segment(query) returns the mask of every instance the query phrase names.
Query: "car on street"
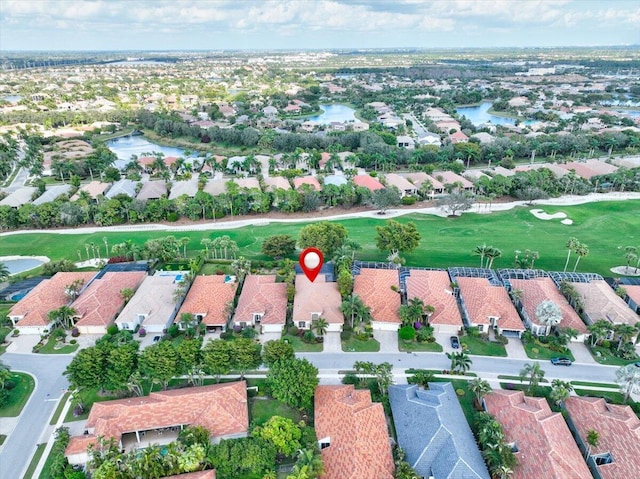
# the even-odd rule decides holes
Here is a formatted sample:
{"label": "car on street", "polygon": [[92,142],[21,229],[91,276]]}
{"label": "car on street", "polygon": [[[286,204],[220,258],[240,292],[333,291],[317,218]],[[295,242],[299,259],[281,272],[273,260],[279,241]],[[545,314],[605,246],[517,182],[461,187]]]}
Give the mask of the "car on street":
{"label": "car on street", "polygon": [[457,336],[452,336],[450,337],[451,347],[455,349],[459,349],[460,348],[460,344],[459,339]]}
{"label": "car on street", "polygon": [[634,363],[636,367],[639,367],[640,369],[640,362],[635,362],[637,363]]}
{"label": "car on street", "polygon": [[572,362],[569,358],[563,357],[557,357],[551,359],[551,363],[554,365],[558,365],[569,366],[573,363]]}

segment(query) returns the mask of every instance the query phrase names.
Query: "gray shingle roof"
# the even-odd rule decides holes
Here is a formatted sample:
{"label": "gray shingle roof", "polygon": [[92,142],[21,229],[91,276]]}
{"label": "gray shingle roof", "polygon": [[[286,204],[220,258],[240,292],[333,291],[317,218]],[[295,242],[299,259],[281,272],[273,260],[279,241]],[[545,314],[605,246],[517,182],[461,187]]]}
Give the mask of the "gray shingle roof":
{"label": "gray shingle roof", "polygon": [[113,184],[109,191],[105,195],[106,198],[110,199],[115,196],[123,194],[132,198],[136,197],[136,190],[137,182],[132,180],[126,179],[121,179]]}
{"label": "gray shingle roof", "polygon": [[35,200],[33,202],[34,205],[39,205],[45,203],[54,201],[57,197],[61,195],[66,194],[71,190],[71,185],[65,184],[60,185],[54,185],[50,187],[39,197]]}
{"label": "gray shingle roof", "polygon": [[389,397],[399,445],[405,450],[407,462],[415,469],[419,476],[428,477],[432,476],[436,479],[491,479],[451,383],[429,383],[429,390],[424,390],[415,385],[393,385],[389,387]]}

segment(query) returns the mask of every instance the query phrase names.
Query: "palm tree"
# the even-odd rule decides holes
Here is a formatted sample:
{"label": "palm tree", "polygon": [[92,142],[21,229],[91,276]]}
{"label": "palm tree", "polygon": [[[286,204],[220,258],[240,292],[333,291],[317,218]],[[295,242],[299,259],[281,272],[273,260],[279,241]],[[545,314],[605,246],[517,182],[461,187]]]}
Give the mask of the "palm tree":
{"label": "palm tree", "polygon": [[578,239],[574,237],[571,237],[567,240],[566,245],[568,252],[566,262],[564,267],[563,272],[566,272],[569,264],[570,258],[571,253],[576,251],[575,250],[579,243]]}
{"label": "palm tree", "polygon": [[640,368],[631,363],[627,365],[619,368],[616,372],[616,383],[619,384],[621,389],[625,396],[624,403],[628,402],[630,396],[633,391],[640,391]]}
{"label": "palm tree", "polygon": [[614,331],[616,336],[618,336],[618,342],[617,351],[620,351],[622,345],[631,340],[635,336],[636,332],[636,327],[626,324],[619,324],[614,327]]}
{"label": "palm tree", "polygon": [[311,477],[318,477],[323,471],[323,465],[321,456],[317,449],[306,448],[308,449],[302,449],[298,451],[296,466],[300,468],[306,467],[311,472],[316,475]]}
{"label": "palm tree", "polygon": [[179,240],[183,247],[183,258],[186,258],[187,256],[186,249],[187,251],[187,246],[191,240],[189,237],[183,237]]}
{"label": "palm tree", "polygon": [[8,280],[10,274],[8,268],[4,263],[0,262],[0,282],[4,282],[4,281]]}
{"label": "palm tree", "polygon": [[77,315],[76,310],[66,305],[54,310],[50,311],[47,316],[50,321],[56,324],[60,324],[67,329],[73,328],[72,319]]}
{"label": "palm tree", "polygon": [[590,454],[592,448],[596,448],[598,446],[599,442],[599,434],[596,430],[591,429],[587,432],[586,439],[587,446],[586,451],[585,458],[588,458]]}
{"label": "palm tree", "polygon": [[460,351],[462,352],[446,353],[447,358],[451,359],[451,370],[455,372],[461,371],[463,374],[471,368],[472,361],[466,352]]}
{"label": "palm tree", "polygon": [[545,372],[541,367],[539,362],[536,362],[532,364],[525,364],[524,368],[520,372],[519,376],[521,381],[528,378],[529,382],[527,390],[527,393],[529,393],[532,387],[537,386],[544,376]]}
{"label": "palm tree", "polygon": [[573,271],[574,273],[576,270],[579,262],[581,258],[589,254],[589,249],[587,245],[583,243],[579,243],[575,251],[578,256],[578,257],[574,266]]}
{"label": "palm tree", "polygon": [[340,307],[341,311],[346,319],[350,319],[350,325],[353,330],[354,324],[357,318],[361,323],[365,317],[369,315],[368,308],[364,304],[362,300],[358,295],[352,295],[345,299],[342,303]]}
{"label": "palm tree", "polygon": [[546,326],[545,331],[547,336],[551,329],[557,326],[562,321],[562,311],[552,300],[543,300],[536,308],[535,315],[540,322]]}
{"label": "palm tree", "polygon": [[499,248],[489,247],[489,250],[485,253],[488,259],[488,263],[486,267],[490,269],[492,268],[494,260],[501,257],[502,256],[502,252]]}
{"label": "palm tree", "polygon": [[573,390],[573,386],[569,383],[555,378],[552,382],[552,389],[550,393],[550,397],[556,404],[558,406],[568,398]]}
{"label": "palm tree", "polygon": [[316,331],[316,332],[319,336],[323,336],[327,333],[328,324],[327,320],[321,317],[316,320],[317,321],[312,322],[312,324],[311,329]]}
{"label": "palm tree", "polygon": [[482,401],[485,395],[489,393],[492,389],[488,381],[481,378],[476,378],[469,383],[469,389],[476,397],[476,408],[481,410]]}
{"label": "palm tree", "polygon": [[126,303],[132,298],[135,293],[134,293],[133,289],[129,288],[122,288],[124,289],[120,290],[120,295],[125,302]]}
{"label": "palm tree", "polygon": [[485,242],[483,244],[475,247],[473,251],[473,255],[480,256],[480,268],[484,268],[484,259],[486,256],[488,251],[492,248],[491,246],[487,246]]}
{"label": "palm tree", "polygon": [[205,247],[206,254],[205,255],[206,258],[209,259],[209,248],[210,248],[212,243],[211,239],[207,238],[205,238],[201,240],[201,245]]}

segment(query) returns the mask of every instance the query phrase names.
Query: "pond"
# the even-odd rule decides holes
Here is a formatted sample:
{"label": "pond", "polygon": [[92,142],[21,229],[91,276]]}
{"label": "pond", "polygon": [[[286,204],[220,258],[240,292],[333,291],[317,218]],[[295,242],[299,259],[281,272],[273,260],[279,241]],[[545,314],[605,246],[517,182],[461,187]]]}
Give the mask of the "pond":
{"label": "pond", "polygon": [[3,263],[7,268],[10,275],[29,271],[38,267],[48,261],[48,258],[41,257],[15,256],[0,258],[0,263]]}
{"label": "pond", "polygon": [[16,103],[20,101],[22,97],[19,95],[9,95],[2,97],[2,100],[12,103]]}
{"label": "pond", "polygon": [[[489,102],[483,102],[482,104],[470,107],[462,107],[455,109],[459,116],[464,116],[476,126],[486,123],[490,123],[494,125],[515,125],[516,119],[504,117],[494,115],[488,112],[493,103]],[[527,120],[523,122],[526,125],[530,125],[538,122],[534,120]]]}
{"label": "pond", "polygon": [[184,153],[184,149],[180,148],[159,145],[149,141],[142,136],[126,136],[107,141],[107,146],[117,155],[118,159],[113,165],[117,168],[122,169],[125,165],[131,161],[131,155],[144,156],[143,154],[162,153],[167,157],[185,157]]}
{"label": "pond", "polygon": [[360,122],[355,116],[355,111],[354,109],[342,104],[321,104],[318,106],[322,109],[322,113],[308,118],[308,121],[320,124],[329,124],[333,122]]}

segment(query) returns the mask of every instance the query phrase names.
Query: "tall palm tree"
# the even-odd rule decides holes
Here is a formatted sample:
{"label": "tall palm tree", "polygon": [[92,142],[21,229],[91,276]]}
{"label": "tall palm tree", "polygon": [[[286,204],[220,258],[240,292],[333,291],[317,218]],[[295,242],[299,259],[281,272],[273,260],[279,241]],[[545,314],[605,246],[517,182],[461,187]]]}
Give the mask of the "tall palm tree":
{"label": "tall palm tree", "polygon": [[587,432],[586,439],[587,446],[586,451],[585,458],[588,458],[590,454],[592,448],[596,448],[598,446],[599,442],[599,434],[596,430],[591,429]]}
{"label": "tall palm tree", "polygon": [[589,249],[587,245],[583,243],[579,243],[579,245],[577,246],[575,251],[578,256],[575,264],[573,270],[573,272],[575,272],[577,268],[579,262],[581,258],[589,254]]}
{"label": "tall palm tree", "polygon": [[626,324],[619,324],[614,327],[615,334],[618,338],[618,342],[617,351],[621,350],[621,346],[625,343],[629,341],[635,336],[636,332],[636,327]]}
{"label": "tall palm tree", "polygon": [[566,262],[564,267],[563,272],[566,272],[567,270],[570,259],[571,252],[575,252],[576,248],[579,243],[578,239],[574,237],[570,237],[567,241],[566,243],[566,247],[568,251]]}
{"label": "tall palm tree", "polygon": [[476,378],[469,383],[469,389],[476,397],[476,406],[479,410],[481,408],[482,400],[486,394],[488,394],[492,389],[488,381],[481,378]]}
{"label": "tall palm tree", "polygon": [[486,256],[488,251],[492,248],[491,246],[487,246],[485,242],[483,244],[475,247],[473,251],[473,255],[478,256],[480,256],[480,268],[484,268],[484,259]]}
{"label": "tall palm tree", "polygon": [[539,362],[532,363],[534,364],[527,363],[524,367],[520,372],[519,376],[521,381],[528,378],[529,382],[527,390],[527,393],[529,393],[532,387],[537,386],[544,376],[545,372],[541,367]]}
{"label": "tall palm tree", "polygon": [[552,389],[550,393],[550,397],[556,404],[558,406],[568,398],[573,390],[573,386],[569,383],[555,378],[552,382]]}
{"label": "tall palm tree", "polygon": [[316,332],[319,336],[323,336],[327,333],[328,324],[327,320],[324,318],[320,317],[319,319],[313,322],[312,323],[311,329],[316,331]]}
{"label": "tall palm tree", "polygon": [[183,237],[179,240],[183,248],[183,258],[186,258],[187,256],[187,246],[190,242],[192,240],[188,237]]}
{"label": "tall palm tree", "polygon": [[317,449],[306,448],[308,449],[302,449],[298,451],[297,459],[296,464],[299,468],[306,467],[311,471],[316,474],[315,478],[323,472],[323,465],[321,457]]}
{"label": "tall palm tree", "polygon": [[9,270],[7,266],[4,263],[0,262],[0,282],[3,282],[9,279]]}
{"label": "tall palm tree", "polygon": [[555,304],[552,300],[543,300],[536,308],[535,315],[540,322],[546,326],[545,331],[546,335],[562,321],[562,312],[559,306]]}
{"label": "tall palm tree", "polygon": [[77,313],[76,313],[75,309],[65,305],[55,310],[50,311],[47,316],[50,321],[56,324],[61,324],[64,328],[69,329],[73,327],[73,317],[75,317]]}
{"label": "tall palm tree", "polygon": [[451,370],[455,372],[462,372],[463,374],[471,368],[472,361],[467,353],[463,351],[460,352],[446,353],[447,358],[451,359]]}
{"label": "tall palm tree", "polygon": [[494,260],[501,257],[502,256],[502,252],[499,248],[489,247],[489,249],[486,253],[486,257],[488,258],[488,263],[486,267],[490,269],[492,268]]}

